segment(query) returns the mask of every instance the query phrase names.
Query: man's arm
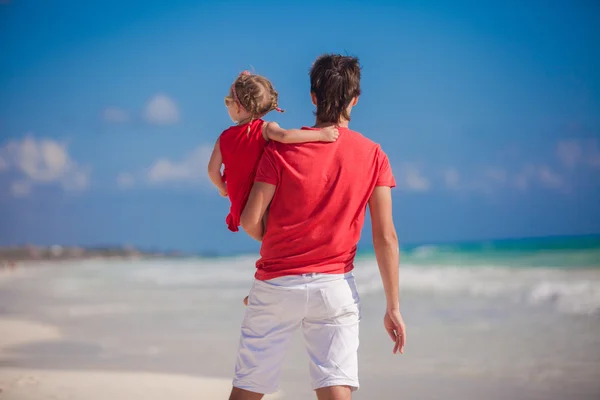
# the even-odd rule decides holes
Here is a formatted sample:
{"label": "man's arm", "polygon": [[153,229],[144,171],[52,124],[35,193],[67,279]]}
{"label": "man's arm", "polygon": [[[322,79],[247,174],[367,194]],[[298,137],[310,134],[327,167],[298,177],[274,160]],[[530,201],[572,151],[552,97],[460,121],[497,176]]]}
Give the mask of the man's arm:
{"label": "man's arm", "polygon": [[262,221],[265,213],[275,193],[276,186],[274,185],[262,182],[254,182],[253,186],[246,205],[242,213],[240,220],[241,225],[248,235],[258,241],[262,241],[264,234],[264,230]]}
{"label": "man's arm", "polygon": [[405,327],[400,313],[399,296],[399,251],[398,240],[392,216],[392,205],[391,188],[387,186],[376,186],[369,200],[369,206],[372,225],[373,245],[383,284],[387,304],[384,325],[389,335],[395,343],[393,351],[395,354],[398,349],[402,354],[405,341]]}

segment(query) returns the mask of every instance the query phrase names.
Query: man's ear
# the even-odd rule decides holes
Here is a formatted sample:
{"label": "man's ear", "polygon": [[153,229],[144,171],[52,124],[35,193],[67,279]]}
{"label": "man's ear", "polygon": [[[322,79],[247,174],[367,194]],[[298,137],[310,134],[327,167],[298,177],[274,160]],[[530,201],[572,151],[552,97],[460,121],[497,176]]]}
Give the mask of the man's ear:
{"label": "man's ear", "polygon": [[352,106],[356,106],[356,105],[358,102],[359,97],[357,95],[352,101]]}
{"label": "man's ear", "polygon": [[311,92],[311,96],[312,104],[316,106],[317,106],[317,100],[316,96],[314,92]]}

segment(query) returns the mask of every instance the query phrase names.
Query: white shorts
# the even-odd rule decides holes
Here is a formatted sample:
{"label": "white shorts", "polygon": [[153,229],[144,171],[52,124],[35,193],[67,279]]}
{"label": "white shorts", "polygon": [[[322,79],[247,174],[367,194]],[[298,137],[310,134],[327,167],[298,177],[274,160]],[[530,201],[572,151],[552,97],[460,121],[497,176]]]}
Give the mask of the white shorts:
{"label": "white shorts", "polygon": [[332,386],[350,386],[354,391],[359,388],[357,353],[359,342],[359,327],[360,313],[359,298],[352,273],[338,275],[326,274],[311,274],[281,277],[267,281],[255,280],[249,295],[249,300],[242,326],[233,386],[239,388],[258,393],[269,394],[277,391],[282,364],[293,333],[301,326],[309,359],[309,366],[312,388],[315,389]]}

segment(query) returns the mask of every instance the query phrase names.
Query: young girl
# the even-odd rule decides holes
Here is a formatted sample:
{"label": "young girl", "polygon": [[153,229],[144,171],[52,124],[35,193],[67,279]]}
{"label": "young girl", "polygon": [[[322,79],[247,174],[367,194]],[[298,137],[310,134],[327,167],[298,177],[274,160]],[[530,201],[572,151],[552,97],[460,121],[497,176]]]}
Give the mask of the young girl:
{"label": "young girl", "polygon": [[[278,106],[278,95],[270,81],[263,77],[244,70],[237,78],[230,87],[229,95],[224,98],[229,116],[237,124],[222,132],[215,144],[208,166],[209,177],[222,196],[229,197],[231,203],[230,212],[226,219],[228,229],[234,232],[239,231],[240,218],[247,201],[254,179],[257,166],[266,144],[270,140],[286,143],[298,143],[319,141],[330,142],[337,140],[338,132],[335,127],[324,128],[319,131],[294,129],[286,131],[273,122],[264,122],[261,118],[272,110],[283,112]],[[222,163],[225,167],[222,175],[221,171]]]}

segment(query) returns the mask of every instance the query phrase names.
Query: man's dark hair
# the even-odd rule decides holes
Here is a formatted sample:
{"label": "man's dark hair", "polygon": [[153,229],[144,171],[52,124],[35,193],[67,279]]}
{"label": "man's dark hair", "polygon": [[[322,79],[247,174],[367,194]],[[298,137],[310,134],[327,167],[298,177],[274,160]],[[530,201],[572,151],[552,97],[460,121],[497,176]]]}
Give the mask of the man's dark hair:
{"label": "man's dark hair", "polygon": [[317,105],[317,109],[316,113],[317,119],[320,123],[338,123],[342,118],[349,121],[350,117],[347,112],[347,109],[353,99],[361,94],[360,85],[361,68],[357,57],[344,56],[336,54],[326,54],[317,58],[312,67],[310,72],[311,92],[315,94]]}

